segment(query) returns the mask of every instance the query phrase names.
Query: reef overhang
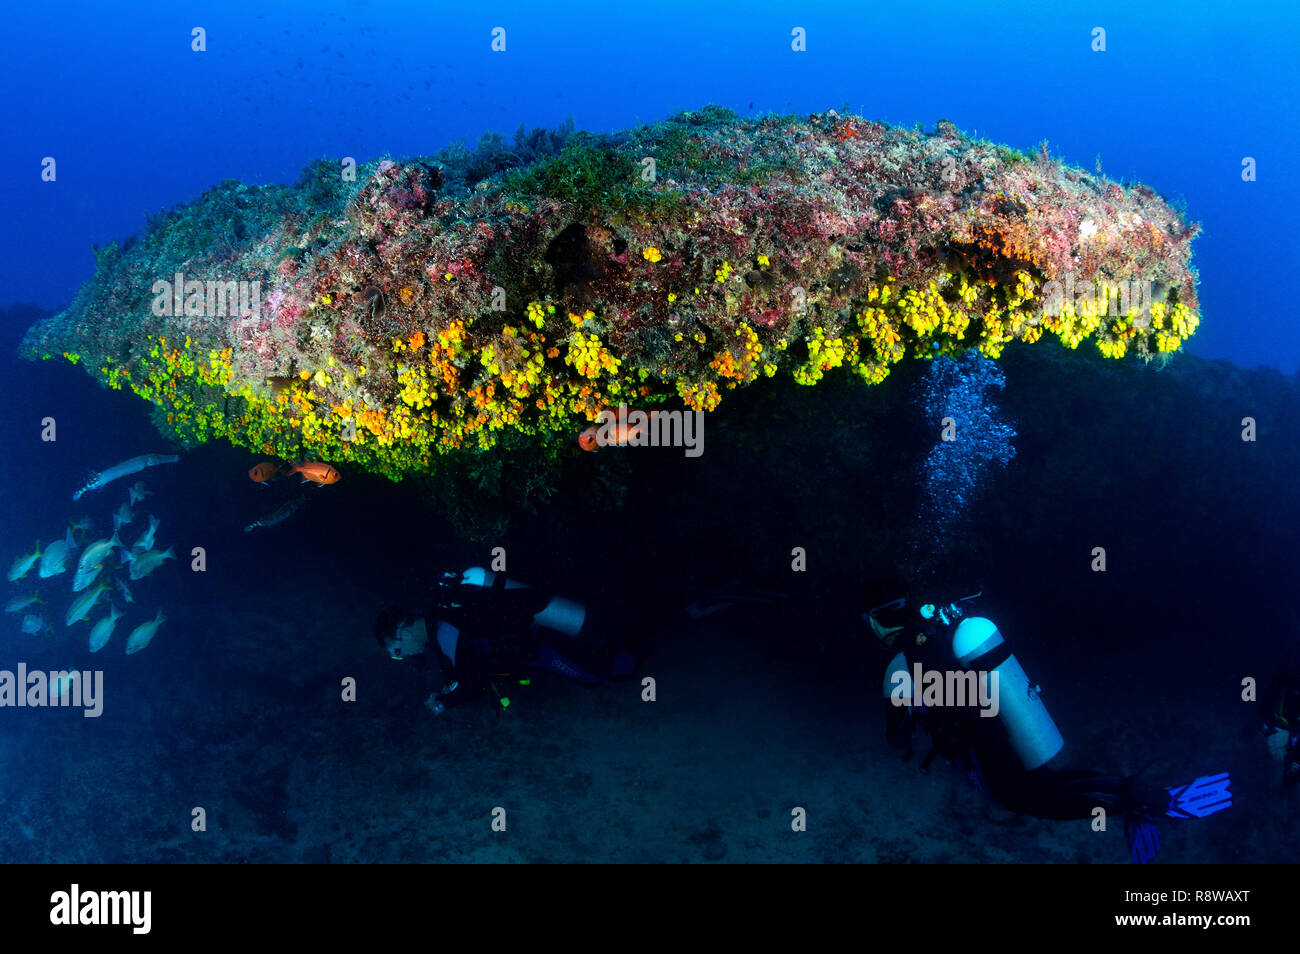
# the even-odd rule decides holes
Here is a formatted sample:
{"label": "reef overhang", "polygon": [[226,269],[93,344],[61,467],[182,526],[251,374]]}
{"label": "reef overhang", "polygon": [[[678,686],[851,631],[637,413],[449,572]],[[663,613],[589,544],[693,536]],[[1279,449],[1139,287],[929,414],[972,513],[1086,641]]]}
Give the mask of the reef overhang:
{"label": "reef overhang", "polygon": [[111,388],[126,388],[155,405],[157,426],[183,447],[221,438],[260,454],[326,460],[401,479],[511,452],[550,462],[605,408],[620,405],[714,410],[726,392],[784,373],[809,386],[837,367],[879,384],[900,360],[977,349],[994,358],[1010,343],[1055,335],[1071,349],[1091,340],[1107,358],[1167,356],[1195,331],[1199,316],[1190,245],[1198,229],[1153,190],[1073,169],[1041,150],[1033,156],[963,135],[947,121],[927,133],[833,113],[747,118],[711,106],[613,135],[536,131],[419,159],[312,164],[293,187],[224,184],[152,220],[140,236],[97,251],[97,271],[69,308],[29,329],[20,352],[31,359],[64,356]]}

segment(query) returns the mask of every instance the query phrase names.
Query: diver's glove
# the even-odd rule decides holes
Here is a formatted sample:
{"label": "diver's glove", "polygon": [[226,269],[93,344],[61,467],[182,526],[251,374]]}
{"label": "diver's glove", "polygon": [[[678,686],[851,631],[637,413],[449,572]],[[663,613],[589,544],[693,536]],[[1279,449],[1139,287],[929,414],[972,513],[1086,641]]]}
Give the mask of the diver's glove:
{"label": "diver's glove", "polygon": [[459,681],[454,681],[445,685],[439,692],[431,694],[425,703],[426,707],[436,714],[440,714],[445,711],[446,707],[445,699],[452,697],[459,687]]}

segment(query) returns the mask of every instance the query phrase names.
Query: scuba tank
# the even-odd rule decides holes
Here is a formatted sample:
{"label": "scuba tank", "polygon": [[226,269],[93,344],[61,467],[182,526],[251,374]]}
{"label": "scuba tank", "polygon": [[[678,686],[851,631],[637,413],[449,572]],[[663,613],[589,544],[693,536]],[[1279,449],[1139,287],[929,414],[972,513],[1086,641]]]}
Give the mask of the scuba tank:
{"label": "scuba tank", "polygon": [[981,680],[989,680],[992,672],[998,673],[998,717],[1007,731],[1012,747],[1025,768],[1031,771],[1045,764],[1063,748],[1063,738],[1039,696],[1038,687],[1031,682],[994,623],[983,617],[967,617],[957,626],[952,639],[952,652],[964,669],[982,672]]}
{"label": "scuba tank", "polygon": [[[560,632],[570,636],[576,636],[583,628],[586,618],[586,610],[584,606],[566,598],[555,596],[539,611],[531,617],[536,625]],[[495,573],[482,567],[471,567],[463,572],[461,584],[482,587],[491,587],[499,584]],[[507,578],[503,587],[507,590],[532,589],[528,585]]]}

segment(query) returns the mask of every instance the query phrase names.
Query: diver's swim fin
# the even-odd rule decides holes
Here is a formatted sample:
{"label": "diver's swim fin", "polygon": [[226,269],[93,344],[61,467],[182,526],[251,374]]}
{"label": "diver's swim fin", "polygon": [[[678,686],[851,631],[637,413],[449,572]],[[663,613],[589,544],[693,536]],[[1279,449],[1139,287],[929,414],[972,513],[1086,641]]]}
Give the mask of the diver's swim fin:
{"label": "diver's swim fin", "polygon": [[1150,817],[1144,813],[1128,820],[1125,828],[1131,859],[1134,864],[1145,864],[1151,862],[1156,856],[1160,849],[1158,829]]}
{"label": "diver's swim fin", "polygon": [[1232,803],[1231,794],[1228,789],[1230,782],[1229,772],[1215,775],[1201,777],[1188,784],[1169,789],[1170,800],[1166,813],[1169,817],[1189,819],[1205,817],[1230,807]]}

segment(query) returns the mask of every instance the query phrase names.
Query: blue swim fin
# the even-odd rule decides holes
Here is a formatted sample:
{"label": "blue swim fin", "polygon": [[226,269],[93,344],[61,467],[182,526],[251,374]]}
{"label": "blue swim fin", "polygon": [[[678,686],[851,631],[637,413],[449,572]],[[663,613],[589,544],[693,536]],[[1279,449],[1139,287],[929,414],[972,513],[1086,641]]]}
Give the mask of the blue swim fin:
{"label": "blue swim fin", "polygon": [[1165,813],[1170,817],[1187,819],[1205,817],[1230,807],[1232,803],[1231,794],[1228,789],[1230,782],[1229,772],[1215,775],[1201,777],[1188,784],[1169,789],[1170,801]]}
{"label": "blue swim fin", "polygon": [[1125,829],[1132,862],[1136,864],[1145,864],[1151,862],[1156,856],[1160,849],[1158,830],[1150,816],[1145,814],[1127,820]]}

